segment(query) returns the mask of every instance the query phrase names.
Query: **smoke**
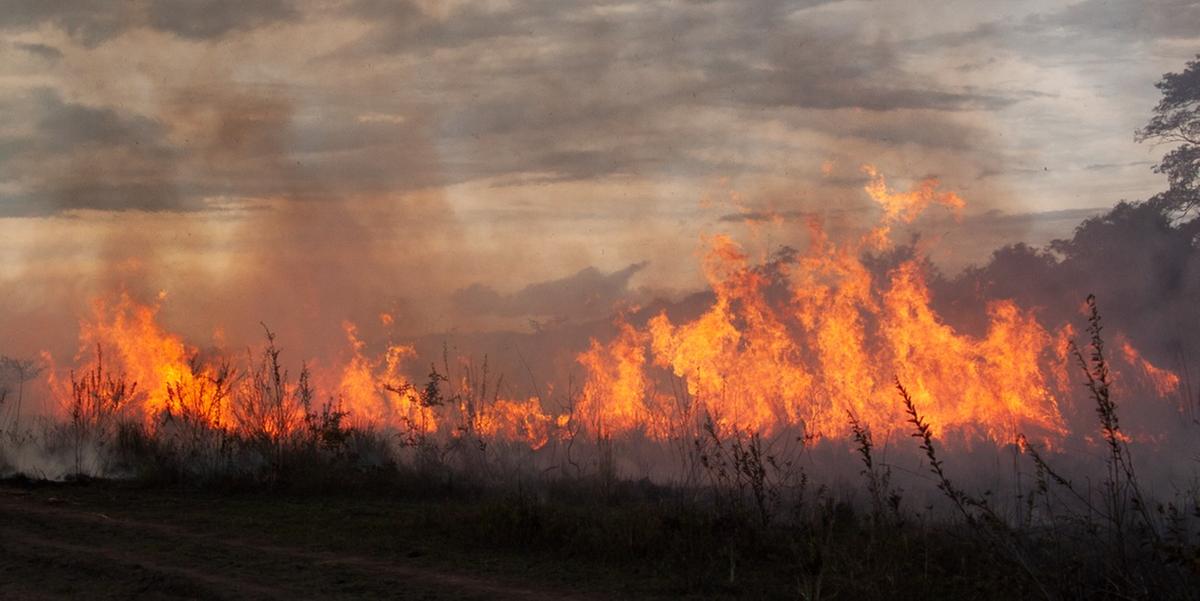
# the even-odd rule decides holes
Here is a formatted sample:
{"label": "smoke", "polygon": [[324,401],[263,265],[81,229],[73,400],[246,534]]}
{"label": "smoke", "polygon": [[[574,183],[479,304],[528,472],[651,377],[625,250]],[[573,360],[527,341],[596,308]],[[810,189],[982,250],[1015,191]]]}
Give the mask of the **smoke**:
{"label": "smoke", "polygon": [[182,311],[222,318],[229,334],[262,320],[293,345],[316,357],[316,351],[342,345],[341,322],[375,323],[378,315],[401,303],[408,311],[391,317],[405,328],[419,328],[432,317],[421,312],[423,296],[437,294],[447,267],[444,257],[457,243],[454,216],[439,191],[421,188],[438,182],[436,150],[416,126],[404,129],[404,152],[375,157],[375,161],[388,162],[399,177],[420,173],[419,179],[403,183],[399,193],[385,185],[348,185],[345,176],[336,177],[306,164],[306,131],[297,114],[296,100],[271,87],[222,89],[211,84],[177,93],[167,108],[176,127],[209,136],[198,145],[198,178],[212,186],[212,197],[237,199],[242,213],[227,235],[236,245],[207,287],[203,279],[189,283],[202,286],[197,295],[185,290]]}
{"label": "smoke", "polygon": [[462,315],[531,316],[561,319],[592,319],[607,316],[615,306],[629,298],[629,280],[646,266],[647,262],[639,262],[610,273],[603,273],[591,266],[565,278],[530,284],[510,294],[505,294],[488,285],[477,283],[455,291],[451,300]]}
{"label": "smoke", "polygon": [[1050,322],[1078,321],[1080,303],[1087,294],[1095,294],[1114,329],[1126,333],[1159,364],[1178,369],[1193,361],[1200,351],[1196,319],[1189,308],[1200,298],[1200,283],[1194,223],[1176,223],[1150,203],[1122,203],[1109,212],[1084,220],[1069,238],[1055,240],[1042,247],[1023,244],[1007,245],[996,250],[988,261],[942,282],[938,291],[949,311],[961,310],[989,298],[1012,298],[1022,305],[1038,309],[1043,320]]}
{"label": "smoke", "polygon": [[[438,151],[426,132],[433,119],[417,116],[385,127],[358,119],[354,113],[320,116],[324,100],[295,87],[239,81],[236,61],[217,46],[190,57],[192,74],[156,80],[144,95],[154,101],[134,111],[75,101],[50,88],[34,92],[28,139],[6,167],[20,170],[28,192],[3,206],[4,214],[34,225],[16,241],[5,261],[14,292],[2,302],[7,329],[3,352],[25,355],[44,348],[59,357],[73,354],[74,317],[88,315],[90,299],[126,293],[145,304],[162,305],[162,319],[193,341],[241,346],[256,341],[261,320],[280,333],[303,358],[317,358],[344,344],[342,321],[373,323],[387,310],[398,330],[438,327],[448,320],[427,302],[451,290],[449,252],[460,246],[455,218],[442,193]],[[349,131],[336,130],[329,123],[342,123]]]}
{"label": "smoke", "polygon": [[[578,355],[593,340],[612,340],[614,313],[639,326],[663,312],[677,325],[703,314],[715,297],[701,288],[691,250],[700,231],[748,237],[763,276],[777,279],[811,241],[803,222],[818,218],[835,240],[853,234],[876,217],[863,193],[862,160],[916,179],[936,174],[981,214],[924,217],[894,234],[913,243],[863,260],[875,280],[882,282],[897,265],[926,253],[935,309],[958,331],[983,336],[986,302],[1012,298],[1049,328],[1082,323],[1077,308],[1087,293],[1097,293],[1106,320],[1153,363],[1181,374],[1181,397],[1135,414],[1148,431],[1194,405],[1200,290],[1194,238],[1143,205],[1126,205],[1082,225],[1069,240],[1047,241],[1095,209],[1028,210],[1014,183],[1054,177],[1039,160],[1037,142],[1006,137],[1012,113],[1050,101],[1046,93],[971,73],[996,61],[986,46],[955,46],[953,52],[929,52],[930,39],[863,25],[856,8],[810,4],[712,2],[679,8],[678,19],[658,19],[664,6],[577,8],[541,1],[513,7],[346,2],[326,13],[277,2],[247,4],[147,2],[113,16],[69,2],[56,12],[26,1],[0,19],[4,31],[52,30],[47,39],[7,44],[52,73],[24,90],[0,101],[16,118],[1,133],[2,215],[9,218],[2,269],[11,289],[0,300],[1,352],[28,355],[45,348],[66,365],[77,350],[75,317],[89,315],[89,299],[124,293],[160,309],[159,319],[191,345],[232,353],[261,341],[260,321],[277,333],[290,361],[334,365],[348,348],[344,323],[355,324],[369,355],[409,341],[416,347],[415,377],[445,354],[507,375],[502,395],[552,403],[578,392]],[[145,50],[168,42],[173,55],[163,60]],[[319,21],[327,17],[351,33],[342,38]],[[1014,239],[1032,244],[1003,247],[982,263],[983,254]],[[1085,424],[1089,408],[1076,404],[1072,419]],[[700,197],[721,199],[697,211]]]}

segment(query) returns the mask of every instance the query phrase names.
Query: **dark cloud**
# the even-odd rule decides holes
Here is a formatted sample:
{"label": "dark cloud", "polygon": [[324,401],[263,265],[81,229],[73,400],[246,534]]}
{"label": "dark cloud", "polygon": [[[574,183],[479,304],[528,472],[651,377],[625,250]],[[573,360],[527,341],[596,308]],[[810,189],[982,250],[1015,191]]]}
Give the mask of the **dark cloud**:
{"label": "dark cloud", "polygon": [[150,27],[191,39],[208,39],[219,38],[236,31],[242,31],[297,19],[301,14],[288,0],[155,0],[149,3],[147,11],[147,23]]}
{"label": "dark cloud", "polygon": [[[710,2],[686,4],[650,2],[640,4],[527,2],[500,9],[475,3],[445,15],[433,15],[412,4],[368,0],[349,4],[347,13],[372,25],[368,35],[328,57],[328,61],[373,60],[381,56],[429,56],[439,51],[438,59],[415,66],[419,82],[442,99],[437,110],[438,133],[448,154],[447,176],[453,179],[507,176],[526,182],[532,173],[540,181],[582,180],[619,175],[750,173],[761,167],[728,154],[702,156],[687,150],[727,145],[727,136],[687,118],[707,110],[731,111],[745,119],[763,118],[765,111],[802,113],[809,118],[774,114],[799,126],[886,143],[960,148],[979,138],[978,128],[952,121],[947,112],[1000,110],[1029,97],[1031,93],[946,85],[927,74],[909,72],[892,41],[863,33],[858,18],[809,12],[830,2]],[[844,110],[922,113],[854,129],[856,123],[822,113]]]}
{"label": "dark cloud", "polygon": [[36,146],[44,150],[61,151],[89,147],[100,147],[145,148],[149,151],[160,152],[165,144],[166,129],[161,123],[140,116],[124,114],[111,107],[95,107],[64,101],[56,91],[43,89],[35,93],[33,100],[40,113],[37,123]]}
{"label": "dark cloud", "polygon": [[[1104,212],[1105,208],[1094,208],[1069,209],[1033,212],[1009,213],[998,210],[992,210],[960,218],[944,214],[932,214],[923,218],[922,223],[932,223],[954,221],[967,228],[975,227],[985,229],[1018,225],[1027,225],[1040,222],[1061,222],[1076,223]],[[847,209],[830,212],[802,211],[797,210],[773,211],[744,211],[722,215],[719,220],[725,222],[761,222],[781,220],[786,221],[803,221],[817,217],[826,217],[831,214],[850,214],[863,212]]]}
{"label": "dark cloud", "polygon": [[938,34],[909,42],[910,48],[944,52],[948,49],[972,45],[989,46],[993,52],[1003,49],[1028,57],[1061,57],[1065,55],[1078,62],[1095,61],[1109,65],[1128,59],[1128,46],[1137,46],[1157,40],[1194,40],[1200,37],[1200,3],[1195,0],[1158,0],[1151,2],[1136,0],[1084,0],[1060,10],[985,22],[965,31]]}
{"label": "dark cloud", "polygon": [[[37,165],[66,170],[69,177],[46,177],[10,197],[23,213],[44,213],[72,207],[190,210],[235,204],[240,199],[326,200],[333,197],[400,194],[418,189],[486,179],[510,186],[624,177],[699,179],[716,175],[795,178],[789,168],[764,157],[794,153],[802,143],[813,156],[849,161],[873,161],[872,152],[905,162],[915,154],[953,157],[948,169],[963,176],[1012,173],[1003,146],[989,143],[989,114],[1005,111],[1038,94],[1027,90],[960,84],[960,65],[993,65],[995,57],[964,51],[931,63],[947,46],[919,47],[872,26],[867,8],[858,3],[712,0],[707,2],[575,3],[541,0],[509,4],[453,3],[429,9],[430,3],[353,0],[328,8],[274,0],[257,2],[163,0],[107,3],[17,1],[0,18],[0,27],[25,28],[51,23],[90,45],[134,27],[152,28],[189,39],[212,39],[312,16],[360,19],[366,34],[312,63],[315,69],[339,68],[357,88],[298,83],[207,82],[153,91],[163,106],[151,118],[128,115],[119,107],[47,105],[34,135],[0,140],[0,167],[11,175]],[[1070,16],[1065,13],[1005,23],[1005,27],[1033,31]],[[1106,23],[1083,3],[1073,6],[1081,27]],[[363,83],[361,70],[375,63],[394,80]],[[980,29],[998,35],[1001,25]],[[38,197],[54,198],[38,208]]]}
{"label": "dark cloud", "polygon": [[1118,169],[1132,167],[1146,167],[1155,164],[1151,161],[1129,161],[1131,162],[1113,163],[1099,163],[1089,164],[1084,167],[1086,170],[1093,171],[1107,171],[1113,169]]}
{"label": "dark cloud", "polygon": [[784,71],[764,74],[765,84],[746,86],[743,98],[748,102],[770,106],[827,109],[855,108],[880,111],[889,111],[902,109],[957,110],[997,110],[1012,105],[1018,99],[998,94],[980,94],[932,89],[864,85],[860,82],[848,81],[831,81],[818,88],[805,81],[803,75]]}
{"label": "dark cloud", "polygon": [[[942,113],[926,111],[905,111],[902,117],[887,115],[864,118],[860,115],[855,118],[830,119],[826,114],[801,115],[793,117],[792,122],[803,128],[840,138],[851,138],[888,145],[914,144],[933,149],[946,149],[985,154],[992,149],[981,147],[980,140],[986,139],[989,133],[982,124]],[[1001,160],[993,156],[982,162],[995,164]]]}
{"label": "dark cloud", "polygon": [[50,2],[39,0],[7,0],[0,12],[0,29],[18,30],[35,28],[44,23],[54,25],[85,45],[91,46],[104,41],[130,28],[129,17],[129,3],[121,0],[65,0]]}
{"label": "dark cloud", "polygon": [[15,48],[47,60],[54,61],[62,58],[63,54],[59,49],[45,44],[35,43],[18,43],[13,44]]}
{"label": "dark cloud", "polygon": [[394,194],[448,182],[440,173],[440,161],[418,116],[392,125],[359,120],[352,109],[330,110],[319,119],[298,119],[287,88],[210,82],[164,92],[165,98],[152,119],[113,106],[96,106],[68,101],[53,89],[41,89],[0,104],[0,108],[29,124],[29,130],[0,138],[0,173],[23,187],[1,199],[0,216],[46,215],[74,209],[164,211],[192,211],[236,206],[238,200],[271,199],[305,201],[341,201],[348,197]]}
{"label": "dark cloud", "polygon": [[758,210],[749,210],[725,214],[717,219],[722,222],[733,223],[787,221],[804,221],[824,215],[815,211],[791,210],[774,211]]}
{"label": "dark cloud", "polygon": [[996,110],[1009,106],[1021,99],[1010,92],[992,92],[933,84],[931,80],[908,73],[900,66],[900,57],[895,46],[885,41],[865,41],[843,32],[824,30],[818,27],[795,25],[775,32],[761,55],[751,54],[740,58],[715,60],[707,66],[708,82],[716,90],[732,90],[731,97],[738,102],[750,105],[818,109],[863,109],[873,111],[890,111],[904,109],[922,109],[944,111],[973,110]]}
{"label": "dark cloud", "polygon": [[[999,159],[977,143],[985,133],[962,112],[994,111],[1021,101],[1028,94],[940,84],[937,77],[910,71],[893,41],[865,33],[857,16],[827,14],[825,1],[800,2],[604,3],[575,4],[538,0],[502,7],[472,3],[430,11],[415,3],[360,0],[332,10],[371,24],[365,36],[322,60],[344,66],[403,55],[420,58],[392,96],[372,91],[200,83],[158,93],[166,99],[155,124],[115,119],[110,115],[68,114],[49,104],[60,124],[42,124],[42,160],[54,149],[63,155],[79,156],[79,147],[102,145],[156,163],[171,181],[123,180],[124,167],[105,175],[93,155],[79,171],[97,175],[97,194],[85,194],[83,182],[69,186],[70,198],[46,209],[96,207],[120,207],[122,189],[132,194],[128,207],[154,207],[143,193],[176,191],[158,205],[170,209],[205,207],[202,199],[215,196],[314,199],[329,195],[385,194],[488,178],[520,183],[582,181],[616,176],[705,178],[714,174],[769,174],[772,168],[737,150],[705,152],[730,146],[730,130],[704,120],[706,111],[720,111],[743,123],[773,118],[793,129],[872,144],[972,151],[993,164]],[[89,45],[131,27],[149,27],[190,39],[211,39],[304,17],[292,3],[161,0],[99,6],[72,2],[50,5],[20,0],[12,14],[0,18],[9,28],[52,22]],[[390,121],[362,120],[371,112],[404,117]],[[178,149],[164,143],[162,131],[173,132]],[[437,150],[413,155],[411,147]]]}
{"label": "dark cloud", "polygon": [[1142,42],[1155,39],[1195,39],[1200,36],[1200,3],[1195,0],[1157,0],[1150,2],[1139,0],[1085,0],[1054,14],[1031,16],[1026,23],[1027,28],[1039,31],[1064,30],[1082,35],[1129,39]]}
{"label": "dark cloud", "polygon": [[0,29],[17,30],[32,29],[46,23],[57,27],[85,46],[95,46],[132,29],[144,27],[175,34],[190,39],[215,39],[230,33],[295,19],[300,15],[292,3],[285,0],[44,0],[6,0],[0,14]]}
{"label": "dark cloud", "polygon": [[44,215],[73,209],[126,210],[191,210],[199,207],[177,194],[174,170],[181,153],[167,141],[167,128],[158,121],[104,107],[97,107],[66,101],[54,90],[43,89],[32,92],[25,107],[30,108],[31,133],[0,141],[0,147],[6,150],[0,162],[0,173],[10,180],[26,182],[26,191],[2,198],[0,216]]}
{"label": "dark cloud", "polygon": [[455,292],[451,298],[458,312],[468,316],[482,316],[491,315],[508,317],[523,316],[548,316],[574,318],[593,318],[606,314],[613,309],[613,305],[627,296],[629,280],[648,264],[641,261],[609,274],[592,267],[586,268],[570,276],[564,278],[531,284],[511,294],[504,294],[487,285],[476,283]]}
{"label": "dark cloud", "polygon": [[1104,212],[1107,208],[1101,207],[1093,207],[1091,208],[1069,209],[1033,212],[1011,213],[995,210],[968,217],[964,220],[968,223],[981,225],[985,227],[1008,223],[1051,222],[1061,221],[1076,223]]}

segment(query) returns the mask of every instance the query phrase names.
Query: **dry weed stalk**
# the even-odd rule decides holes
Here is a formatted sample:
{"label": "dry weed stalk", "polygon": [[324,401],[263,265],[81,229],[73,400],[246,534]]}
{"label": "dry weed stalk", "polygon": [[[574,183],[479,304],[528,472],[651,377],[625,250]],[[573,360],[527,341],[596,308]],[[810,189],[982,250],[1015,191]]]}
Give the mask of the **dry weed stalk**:
{"label": "dry weed stalk", "polygon": [[117,420],[136,390],[136,382],[128,382],[123,373],[115,375],[105,372],[101,347],[97,345],[95,368],[77,376],[73,370],[70,374],[71,394],[69,412],[71,419],[70,429],[74,448],[74,466],[76,474],[83,475],[83,454],[86,443],[104,444]]}

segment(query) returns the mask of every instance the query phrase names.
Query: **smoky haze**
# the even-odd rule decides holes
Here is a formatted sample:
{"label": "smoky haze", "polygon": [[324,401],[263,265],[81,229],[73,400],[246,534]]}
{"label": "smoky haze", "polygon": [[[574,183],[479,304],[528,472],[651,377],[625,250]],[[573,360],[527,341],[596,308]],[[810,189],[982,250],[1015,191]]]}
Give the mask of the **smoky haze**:
{"label": "smoky haze", "polygon": [[[14,2],[0,19],[4,79],[0,107],[10,118],[0,129],[0,275],[8,292],[0,301],[0,352],[28,356],[44,349],[63,359],[77,352],[77,324],[93,299],[123,292],[160,307],[160,319],[196,347],[238,349],[259,342],[264,321],[298,359],[325,361],[346,351],[344,322],[353,322],[373,350],[390,341],[417,340],[425,357],[450,340],[462,354],[502,361],[511,381],[566,379],[589,338],[609,335],[614,310],[646,319],[664,308],[676,315],[699,314],[708,300],[699,258],[706,236],[731,233],[764,262],[781,248],[807,246],[806,220],[818,217],[835,237],[876,220],[859,165],[873,163],[901,188],[930,175],[968,200],[964,215],[932,213],[896,233],[928,253],[944,277],[935,280],[936,302],[965,329],[979,328],[971,315],[984,298],[1011,297],[1042,312],[1048,323],[1066,322],[1086,292],[1097,292],[1107,310],[1163,365],[1196,353],[1169,317],[1193,299],[1190,251],[1174,242],[1146,257],[1169,232],[1151,223],[1114,225],[1130,246],[1093,251],[1085,240],[1051,247],[1052,256],[1024,247],[992,250],[1020,240],[1041,247],[1123,199],[1147,198],[1162,186],[1150,169],[1158,155],[1129,139],[1154,101],[1153,81],[1187,57],[1195,32],[1175,25],[1191,4],[1117,2],[976,4],[969,10],[888,8],[849,2],[563,3],[295,2],[236,3],[144,1],[103,4]],[[1096,67],[1120,57],[1120,70]],[[1151,299],[1175,298],[1167,311]]]}

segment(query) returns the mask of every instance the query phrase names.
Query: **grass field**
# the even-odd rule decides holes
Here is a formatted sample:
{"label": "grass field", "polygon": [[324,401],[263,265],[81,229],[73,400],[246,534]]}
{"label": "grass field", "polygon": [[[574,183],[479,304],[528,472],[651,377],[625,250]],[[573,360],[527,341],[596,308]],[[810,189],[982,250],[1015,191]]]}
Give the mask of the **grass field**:
{"label": "grass field", "polygon": [[614,571],[535,553],[495,549],[481,540],[472,540],[452,525],[473,511],[471,503],[399,502],[374,498],[280,498],[251,494],[229,497],[177,494],[172,491],[138,489],[114,483],[48,485],[9,481],[0,488],[0,512],[5,516],[0,531],[0,597],[40,599],[110,598],[185,599],[282,598],[524,599],[603,598],[613,596],[666,594],[649,575]]}
{"label": "grass field", "polygon": [[[760,529],[685,501],[679,491],[633,483],[604,497],[582,482],[520,495],[461,490],[409,494],[400,489],[295,495],[263,492],[214,492],[96,480],[61,483],[38,482],[17,478],[0,483],[0,598],[26,599],[292,599],[296,598],[483,599],[725,598],[738,599],[1120,598],[1122,592],[1144,590],[1143,598],[1159,598],[1164,589],[1136,589],[1132,585],[1170,586],[1171,598],[1197,598],[1198,565],[1129,583],[1119,571],[1100,577],[1094,571],[1104,563],[1085,547],[1053,546],[1027,557],[1048,562],[1026,575],[997,543],[961,521],[909,520],[880,525],[847,504],[828,502],[803,523]],[[1056,576],[1049,596],[1038,578]]]}

